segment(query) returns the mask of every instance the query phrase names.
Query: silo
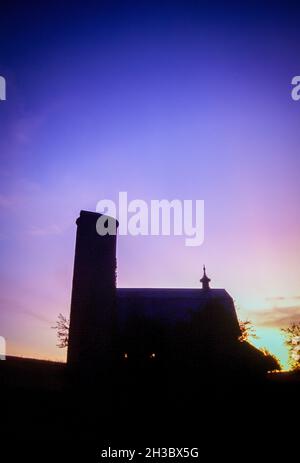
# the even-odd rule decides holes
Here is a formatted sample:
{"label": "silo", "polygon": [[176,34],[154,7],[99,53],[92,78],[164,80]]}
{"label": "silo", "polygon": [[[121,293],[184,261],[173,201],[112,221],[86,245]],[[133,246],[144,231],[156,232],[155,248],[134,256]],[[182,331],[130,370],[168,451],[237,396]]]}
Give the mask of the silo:
{"label": "silo", "polygon": [[114,225],[116,231],[118,224],[116,220],[97,213],[86,211],[80,211],[80,217],[76,220],[77,228],[71,306],[68,354],[67,360],[68,364],[95,368],[107,365],[111,362],[114,347],[113,343],[116,307],[116,233],[102,236],[97,233],[96,225],[99,218],[106,218],[109,223]]}

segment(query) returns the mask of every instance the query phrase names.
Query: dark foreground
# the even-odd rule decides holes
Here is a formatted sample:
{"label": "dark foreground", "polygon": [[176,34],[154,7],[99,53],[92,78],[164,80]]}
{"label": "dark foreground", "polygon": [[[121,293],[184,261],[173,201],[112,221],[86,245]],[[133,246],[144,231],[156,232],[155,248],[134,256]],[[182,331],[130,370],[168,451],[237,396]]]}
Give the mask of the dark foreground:
{"label": "dark foreground", "polygon": [[[12,451],[18,447],[17,442],[26,442],[26,448],[33,451],[44,441],[47,451],[57,451],[55,461],[72,461],[71,452],[83,451],[87,461],[129,461],[125,459],[104,459],[99,456],[102,449],[113,448],[139,448],[143,454],[139,456],[139,461],[160,461],[161,459],[145,458],[143,449],[147,447],[209,447],[212,456],[215,451],[220,451],[221,441],[227,442],[222,451],[235,451],[235,441],[241,439],[253,445],[261,440],[274,450],[274,445],[290,446],[293,432],[293,417],[299,417],[300,377],[291,373],[269,374],[263,377],[255,377],[209,373],[204,371],[195,375],[187,371],[183,372],[177,371],[167,375],[160,371],[123,372],[118,375],[86,379],[76,377],[64,364],[16,358],[9,358],[0,364],[1,416],[2,420],[1,443],[13,441]],[[271,442],[266,440],[266,431],[272,434]],[[67,452],[70,459],[63,458],[64,453],[59,448]]]}

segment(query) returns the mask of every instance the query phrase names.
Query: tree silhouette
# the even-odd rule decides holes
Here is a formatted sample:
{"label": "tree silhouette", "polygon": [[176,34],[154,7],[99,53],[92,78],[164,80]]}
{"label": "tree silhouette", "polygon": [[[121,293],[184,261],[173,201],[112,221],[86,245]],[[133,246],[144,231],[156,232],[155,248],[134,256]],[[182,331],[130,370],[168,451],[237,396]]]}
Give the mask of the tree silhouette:
{"label": "tree silhouette", "polygon": [[265,357],[267,357],[270,363],[270,371],[281,370],[282,368],[279,358],[274,354],[273,354],[265,347],[261,347],[259,350],[263,353]]}
{"label": "tree silhouette", "polygon": [[60,313],[58,316],[55,326],[51,327],[57,331],[57,336],[58,342],[57,347],[62,348],[64,348],[68,346],[70,320],[62,314]]}
{"label": "tree silhouette", "polygon": [[253,324],[251,320],[248,319],[244,321],[243,320],[239,320],[239,323],[241,332],[241,336],[239,337],[239,341],[242,342],[249,341],[250,336],[251,337],[255,339],[258,339],[258,337],[256,333],[256,331]]}
{"label": "tree silhouette", "polygon": [[289,362],[293,370],[300,370],[300,322],[292,322],[289,327],[281,329],[285,336],[285,343],[289,350]]}

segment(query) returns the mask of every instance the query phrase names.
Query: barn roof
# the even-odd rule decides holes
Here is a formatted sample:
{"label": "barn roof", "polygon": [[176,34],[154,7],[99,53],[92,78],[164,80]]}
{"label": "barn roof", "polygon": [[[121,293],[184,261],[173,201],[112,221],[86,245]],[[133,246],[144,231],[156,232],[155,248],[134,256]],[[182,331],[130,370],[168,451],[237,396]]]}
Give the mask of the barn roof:
{"label": "barn roof", "polygon": [[117,288],[117,306],[118,318],[121,324],[127,320],[130,316],[137,315],[152,319],[157,319],[172,324],[178,321],[187,320],[191,312],[203,310],[209,301],[216,299],[221,302],[224,310],[229,311],[236,321],[236,315],[232,298],[225,289],[211,289],[206,290],[195,288],[190,289],[188,288],[181,289],[177,288]]}

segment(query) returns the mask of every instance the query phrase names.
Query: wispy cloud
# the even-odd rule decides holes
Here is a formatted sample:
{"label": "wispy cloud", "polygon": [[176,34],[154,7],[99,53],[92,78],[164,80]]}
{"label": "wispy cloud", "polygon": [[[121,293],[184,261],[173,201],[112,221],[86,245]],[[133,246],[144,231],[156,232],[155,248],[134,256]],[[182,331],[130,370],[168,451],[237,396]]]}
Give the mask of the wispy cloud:
{"label": "wispy cloud", "polygon": [[260,326],[281,328],[286,326],[293,322],[300,322],[300,305],[292,305],[294,306],[277,307],[273,307],[272,309],[261,311],[255,311],[252,313],[253,317],[252,317],[256,324]]}
{"label": "wispy cloud", "polygon": [[23,313],[46,325],[49,326],[50,326],[52,322],[53,325],[53,321],[50,320],[50,318],[46,317],[39,313],[29,310],[24,310]]}
{"label": "wispy cloud", "polygon": [[13,134],[16,140],[20,143],[25,144],[30,142],[39,130],[43,124],[45,120],[45,114],[27,114],[18,119],[15,123],[13,127]]}
{"label": "wispy cloud", "polygon": [[12,196],[8,195],[0,194],[0,208],[7,208],[13,205],[14,203],[14,198]]}
{"label": "wispy cloud", "polygon": [[300,299],[300,295],[298,295],[296,296],[289,297],[283,296],[267,297],[266,300],[269,301],[281,301],[292,300],[296,300]]}
{"label": "wispy cloud", "polygon": [[49,326],[54,323],[47,315],[46,317],[42,311],[35,311],[27,308],[23,301],[21,301],[16,298],[4,297],[0,297],[0,304],[2,311],[2,317],[5,311],[7,317],[11,318],[12,312],[16,314],[24,314],[38,321],[44,325]]}
{"label": "wispy cloud", "polygon": [[34,226],[27,230],[27,234],[31,236],[41,236],[58,235],[62,233],[63,232],[62,228],[55,224],[51,224],[51,225],[44,227],[38,227]]}
{"label": "wispy cloud", "polygon": [[[35,198],[42,193],[40,185],[36,182],[24,177],[20,177],[12,189],[11,187],[4,193],[0,193],[0,209],[13,210],[17,210],[26,205]],[[4,176],[11,180],[12,185],[14,181],[14,177],[10,174],[6,172]],[[0,173],[1,181],[3,178],[2,172]]]}

